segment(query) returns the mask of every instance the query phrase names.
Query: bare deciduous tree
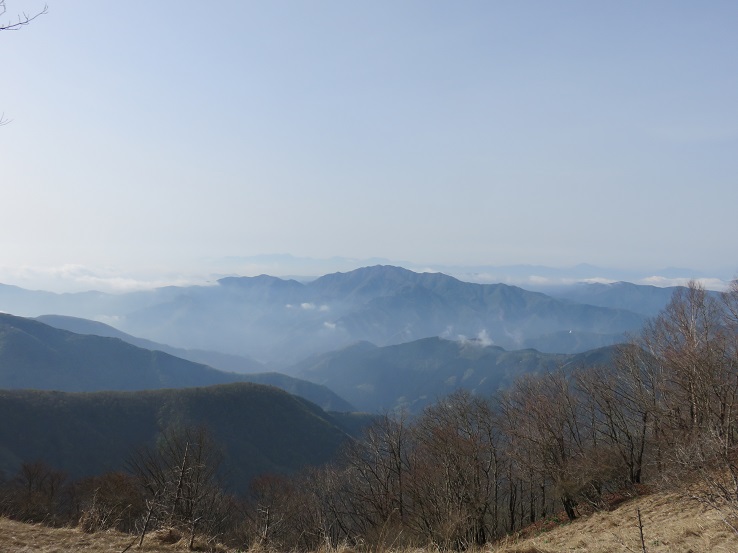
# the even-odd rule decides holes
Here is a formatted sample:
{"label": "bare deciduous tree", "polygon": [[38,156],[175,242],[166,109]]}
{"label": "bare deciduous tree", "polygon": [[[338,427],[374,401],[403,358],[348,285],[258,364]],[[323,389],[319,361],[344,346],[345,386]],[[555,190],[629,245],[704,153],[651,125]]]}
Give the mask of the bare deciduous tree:
{"label": "bare deciduous tree", "polygon": [[22,463],[16,475],[11,481],[7,496],[3,502],[3,514],[19,520],[31,522],[43,522],[55,524],[59,513],[59,504],[63,487],[67,477],[65,472],[54,469],[42,461]]}
{"label": "bare deciduous tree", "polygon": [[541,375],[528,375],[516,381],[512,388],[501,395],[501,407],[505,421],[505,434],[524,452],[529,452],[526,456],[517,455],[518,464],[531,463],[528,469],[539,473],[544,480],[551,482],[569,518],[576,518],[577,496],[588,486],[596,484],[596,477],[587,468],[586,460],[592,444],[588,439],[591,434],[586,431],[586,420],[583,416],[582,404],[572,387],[568,376],[560,371]]}
{"label": "bare deciduous tree", "polygon": [[319,497],[321,492],[325,491],[323,474],[330,469],[326,467],[322,469],[314,469],[301,475],[264,474],[256,478],[250,486],[249,500],[244,511],[246,520],[245,529],[245,539],[247,547],[257,546],[270,550],[290,550],[313,551],[326,541],[325,517],[321,511]]}
{"label": "bare deciduous tree", "polygon": [[662,365],[665,376],[664,405],[673,430],[686,434],[708,429],[724,434],[734,432],[734,416],[737,391],[735,377],[736,362],[731,353],[731,343],[723,306],[698,283],[693,281],[686,289],[677,289],[672,299],[663,312],[645,328],[642,337],[642,344]]}
{"label": "bare deciduous tree", "polygon": [[668,452],[673,472],[680,478],[688,478],[693,484],[691,496],[718,510],[728,525],[738,533],[738,378],[738,282],[733,281],[727,291],[721,295],[722,302],[696,282],[691,282],[688,288],[675,293],[669,305],[645,331],[643,341],[661,364],[666,378],[662,402],[668,433]]}
{"label": "bare deciduous tree", "polygon": [[418,530],[425,533],[428,539],[443,547],[464,548],[473,545],[481,545],[498,534],[498,511],[502,464],[499,447],[500,435],[488,401],[464,391],[458,391],[427,409],[416,425],[417,447],[412,485],[413,519]]}
{"label": "bare deciduous tree", "polygon": [[584,401],[590,404],[593,430],[595,434],[592,438],[594,448],[604,453],[598,456],[598,463],[603,471],[608,465],[614,478],[622,471],[622,480],[634,484],[641,483],[649,429],[655,417],[652,401],[652,378],[643,363],[640,348],[622,345],[616,362],[617,368],[609,367],[594,367],[576,373],[575,380],[577,387],[581,390]]}
{"label": "bare deciduous tree", "polygon": [[90,533],[113,528],[123,532],[131,532],[135,530],[135,524],[144,511],[144,499],[140,489],[134,477],[122,472],[113,472],[98,476],[86,478],[74,484],[73,488],[75,501],[75,508],[78,527],[84,531]]}
{"label": "bare deciduous tree", "polygon": [[347,471],[346,475],[353,484],[347,491],[354,506],[354,511],[362,519],[356,522],[361,525],[364,533],[386,534],[389,528],[404,524],[407,513],[407,488],[408,474],[411,469],[411,438],[406,415],[402,414],[396,416],[385,414],[367,428],[362,439],[348,444],[344,454]]}
{"label": "bare deciduous tree", "polygon": [[154,524],[166,524],[189,534],[189,544],[191,549],[200,530],[206,533],[215,528],[222,513],[220,507],[224,500],[223,492],[216,480],[216,475],[221,459],[219,452],[206,430],[202,428],[188,428],[181,431],[170,431],[162,434],[157,450],[143,449],[138,451],[128,460],[129,468],[138,478],[148,494],[146,514],[142,523],[141,540]]}

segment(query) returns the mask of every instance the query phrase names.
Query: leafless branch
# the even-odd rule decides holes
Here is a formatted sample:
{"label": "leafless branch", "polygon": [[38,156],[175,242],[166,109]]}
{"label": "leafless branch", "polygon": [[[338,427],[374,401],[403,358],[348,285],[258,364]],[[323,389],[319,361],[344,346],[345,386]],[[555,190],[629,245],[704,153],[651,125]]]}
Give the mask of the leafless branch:
{"label": "leafless branch", "polygon": [[[37,18],[47,13],[48,11],[48,4],[44,4],[43,8],[32,16],[24,12],[17,17],[17,21],[15,22],[10,21],[6,23],[0,23],[0,31],[17,30],[27,25]],[[0,17],[2,17],[6,14],[7,9],[5,0],[0,0]],[[12,120],[7,118],[6,120],[4,112],[0,116],[0,127],[9,124]]]}
{"label": "leafless branch", "polygon": [[[32,21],[48,12],[48,6],[46,3],[41,10],[31,16],[25,12],[18,15],[16,22],[11,22],[0,24],[0,31],[13,30],[18,30],[32,22]],[[6,13],[7,9],[5,4],[5,0],[0,0],[0,16],[2,16]],[[0,120],[0,124],[2,124],[2,120]]]}

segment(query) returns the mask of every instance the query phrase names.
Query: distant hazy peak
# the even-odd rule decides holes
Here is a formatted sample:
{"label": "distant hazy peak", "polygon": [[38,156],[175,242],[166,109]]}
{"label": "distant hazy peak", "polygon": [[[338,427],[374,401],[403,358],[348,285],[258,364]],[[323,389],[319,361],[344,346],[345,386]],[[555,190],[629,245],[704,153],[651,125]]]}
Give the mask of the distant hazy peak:
{"label": "distant hazy peak", "polygon": [[269,285],[282,285],[303,288],[303,284],[293,279],[285,279],[265,274],[252,277],[244,276],[236,276],[220,278],[217,282],[223,286],[238,286]]}

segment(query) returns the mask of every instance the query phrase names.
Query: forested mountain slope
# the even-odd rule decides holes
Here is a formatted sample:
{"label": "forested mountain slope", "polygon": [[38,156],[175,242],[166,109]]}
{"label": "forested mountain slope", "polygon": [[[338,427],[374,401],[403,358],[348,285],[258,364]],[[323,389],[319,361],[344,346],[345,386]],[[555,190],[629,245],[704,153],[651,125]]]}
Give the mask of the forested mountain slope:
{"label": "forested mountain slope", "polygon": [[311,403],[272,387],[248,383],[198,388],[128,392],[74,393],[0,389],[0,469],[7,475],[15,474],[22,462],[39,460],[76,478],[123,469],[137,447],[153,447],[162,432],[190,427],[204,427],[224,454],[223,475],[236,489],[245,490],[252,478],[262,473],[294,471],[302,467],[329,461],[348,436],[333,418]]}
{"label": "forested mountain slope", "polygon": [[455,341],[438,338],[429,338],[398,345],[378,347],[363,341],[338,351],[314,356],[288,369],[302,378],[327,386],[361,410],[372,412],[402,408],[415,413],[458,389],[465,389],[481,397],[491,396],[500,389],[508,387],[515,379],[525,374],[535,374],[578,367],[610,364],[615,347],[602,348],[579,354],[549,354],[530,349],[510,351],[475,340]]}

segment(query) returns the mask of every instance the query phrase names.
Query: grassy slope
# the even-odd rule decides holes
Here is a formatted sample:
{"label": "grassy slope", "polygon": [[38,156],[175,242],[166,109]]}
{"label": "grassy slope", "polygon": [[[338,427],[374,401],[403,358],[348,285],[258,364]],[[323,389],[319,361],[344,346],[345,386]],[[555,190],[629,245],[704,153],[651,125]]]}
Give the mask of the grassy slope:
{"label": "grassy slope", "polygon": [[675,493],[660,492],[627,501],[611,511],[598,512],[573,522],[516,542],[511,540],[494,551],[502,553],[589,553],[642,552],[637,512],[640,508],[646,549],[647,553],[698,553],[702,552],[727,553],[738,551],[738,537],[723,522],[718,512],[694,500],[685,498]]}
{"label": "grassy slope", "polygon": [[[673,493],[657,493],[628,501],[612,511],[597,513],[530,538],[484,548],[491,553],[617,553],[630,551],[637,553],[642,552],[637,521],[637,508],[641,511],[644,528],[646,551],[650,553],[728,553],[738,551],[738,537],[724,525],[718,513],[692,500],[684,499]],[[130,536],[112,532],[85,534],[75,529],[53,529],[38,525],[24,524],[0,518],[0,548],[6,553],[25,553],[31,551],[45,553],[75,551],[94,553],[121,551],[133,541]],[[153,534],[147,537],[143,549],[132,548],[131,550],[153,552],[170,552],[184,549],[181,544],[170,545],[163,542],[161,535]],[[322,553],[343,553],[340,549],[334,552],[325,551]]]}
{"label": "grassy slope", "polygon": [[133,536],[117,532],[109,531],[92,534],[85,533],[77,529],[63,528],[51,528],[38,524],[26,524],[0,517],[0,550],[4,553],[61,553],[76,552],[87,553],[120,552],[131,546],[128,551],[152,553],[168,553],[187,550],[183,543],[169,543],[164,533],[152,533],[146,536],[142,548],[138,548],[138,540]]}

